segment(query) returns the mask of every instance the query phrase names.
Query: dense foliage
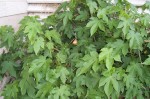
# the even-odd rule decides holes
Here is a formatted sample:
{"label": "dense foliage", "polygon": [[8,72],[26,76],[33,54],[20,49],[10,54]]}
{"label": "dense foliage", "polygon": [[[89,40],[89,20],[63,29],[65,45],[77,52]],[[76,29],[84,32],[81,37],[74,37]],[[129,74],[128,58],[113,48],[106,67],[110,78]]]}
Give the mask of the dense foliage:
{"label": "dense foliage", "polygon": [[[118,0],[113,3],[108,0],[73,0],[69,3],[63,3],[54,14],[45,19],[40,21],[38,17],[31,17],[27,16],[20,22],[21,26],[17,32],[14,32],[13,28],[9,26],[0,26],[0,35],[1,47],[6,47],[7,51],[0,56],[0,70],[1,78],[5,73],[9,73],[12,78],[11,82],[6,87],[3,92],[5,99],[111,99],[116,99],[120,98],[131,99],[135,98],[138,99],[145,99],[150,98],[150,66],[150,26],[150,15],[146,13],[137,13],[138,8],[130,4],[124,0]],[[150,9],[150,3],[147,3],[141,7],[143,10]]]}

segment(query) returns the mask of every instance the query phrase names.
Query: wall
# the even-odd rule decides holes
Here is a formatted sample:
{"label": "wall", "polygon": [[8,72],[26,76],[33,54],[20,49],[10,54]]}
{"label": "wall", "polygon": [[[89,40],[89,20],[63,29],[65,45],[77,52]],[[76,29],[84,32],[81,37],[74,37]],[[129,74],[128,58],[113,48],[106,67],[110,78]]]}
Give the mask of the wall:
{"label": "wall", "polygon": [[0,0],[0,26],[3,25],[14,25],[12,26],[16,29],[18,28],[18,24],[21,18],[22,19],[26,14],[27,16],[27,8],[28,6],[26,0]]}
{"label": "wall", "polygon": [[28,9],[27,9],[29,17],[30,16],[39,15],[41,19],[45,18],[54,12],[55,12],[58,7],[60,3],[67,1],[71,1],[69,0],[27,0],[28,5]]}

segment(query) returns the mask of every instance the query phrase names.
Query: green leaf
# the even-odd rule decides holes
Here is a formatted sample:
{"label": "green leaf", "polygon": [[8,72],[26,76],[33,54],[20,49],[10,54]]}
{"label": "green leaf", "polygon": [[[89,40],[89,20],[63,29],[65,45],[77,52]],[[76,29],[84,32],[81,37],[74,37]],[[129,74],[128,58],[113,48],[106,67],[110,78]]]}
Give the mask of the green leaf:
{"label": "green leaf", "polygon": [[109,99],[110,97],[111,92],[109,91],[111,90],[110,87],[110,80],[107,82],[106,83],[104,87],[104,90],[108,98]]}
{"label": "green leaf", "polygon": [[19,90],[18,89],[18,85],[17,81],[15,81],[11,84],[8,84],[4,90],[3,89],[3,93],[2,93],[5,98],[9,99],[14,98],[12,99],[17,99],[18,94]]}
{"label": "green leaf", "polygon": [[121,20],[120,23],[119,23],[117,28],[122,28],[122,29],[124,36],[124,37],[128,34],[129,30],[129,29],[133,27],[132,24],[133,26],[132,21],[131,19],[126,19],[128,18],[121,17],[122,22]]}
{"label": "green leaf", "polygon": [[1,75],[0,76],[0,81],[3,79]]}
{"label": "green leaf", "polygon": [[57,74],[56,69],[50,69],[52,70],[47,70],[46,75],[46,80],[51,83],[55,83],[58,79],[59,76]]}
{"label": "green leaf", "polygon": [[61,37],[59,33],[55,30],[48,31],[47,29],[45,36],[51,41],[51,39],[55,41],[57,43],[61,45],[62,44],[61,40],[60,36]]}
{"label": "green leaf", "polygon": [[83,62],[81,66],[77,71],[76,73],[77,75],[78,76],[85,73],[89,71],[91,67],[95,66],[97,63],[98,57],[98,53],[94,51],[91,51],[93,52],[89,52],[91,53],[86,55],[82,58],[84,62]]}
{"label": "green leaf", "polygon": [[19,86],[21,89],[21,94],[24,95],[25,95],[26,91],[27,86],[28,88],[28,84],[26,80],[27,79],[22,79],[19,84]]}
{"label": "green leaf", "polygon": [[50,26],[51,24],[53,26],[57,24],[57,20],[55,16],[56,15],[51,15],[49,16],[45,19],[43,20],[45,24],[46,25]]}
{"label": "green leaf", "polygon": [[51,55],[52,53],[54,48],[54,44],[52,42],[48,42],[46,45],[50,53]]}
{"label": "green leaf", "polygon": [[29,73],[31,73],[40,69],[46,62],[46,58],[43,56],[41,56],[36,59],[32,61],[31,66],[29,69]]}
{"label": "green leaf", "polygon": [[129,88],[133,85],[137,83],[136,82],[134,75],[130,74],[128,76],[127,74],[124,78],[124,82],[126,83],[126,87]]}
{"label": "green leaf", "polygon": [[29,22],[27,23],[25,28],[24,33],[27,33],[28,37],[31,42],[32,44],[36,38],[37,34],[41,34],[42,32],[42,28],[40,22],[39,22],[36,20],[33,21],[35,22]]}
{"label": "green leaf", "polygon": [[46,45],[50,51],[51,50],[54,48],[54,44],[52,42],[48,42]]}
{"label": "green leaf", "polygon": [[99,87],[104,86],[109,80],[110,82],[110,80],[109,76],[108,78],[104,78],[104,77],[100,79],[99,83]]}
{"label": "green leaf", "polygon": [[37,91],[36,97],[39,97],[43,99],[44,97],[45,99],[45,95],[46,96],[51,92],[52,88],[51,83],[47,82],[37,85],[38,93]]}
{"label": "green leaf", "polygon": [[[2,48],[3,46],[8,47],[9,47],[9,48],[13,46],[14,40],[14,35],[15,37],[14,33],[14,29],[10,26],[0,26],[0,42],[1,40],[0,45],[2,43]],[[0,47],[1,47],[1,46],[0,46]]]}
{"label": "green leaf", "polygon": [[67,55],[64,53],[60,51],[61,52],[57,53],[57,60],[62,63],[66,63]]}
{"label": "green leaf", "polygon": [[95,13],[97,9],[98,9],[97,4],[95,1],[91,0],[86,0],[86,2],[89,8],[91,14]]}
{"label": "green leaf", "polygon": [[[117,61],[120,61],[120,55],[123,54],[125,56],[128,52],[128,44],[123,41],[124,40],[118,39],[114,42],[111,42],[107,45],[110,46],[113,48],[113,53],[114,59]],[[118,58],[119,59],[116,59],[114,58]]]}
{"label": "green leaf", "polygon": [[119,95],[119,85],[117,81],[115,80],[117,79],[112,78],[111,81],[114,88]]}
{"label": "green leaf", "polygon": [[135,33],[134,31],[130,31],[127,35],[127,39],[129,40],[129,47],[132,49],[137,49],[142,50],[143,39],[141,34],[139,33]]}
{"label": "green leaf", "polygon": [[75,18],[75,20],[86,21],[84,20],[88,19],[89,15],[87,11],[86,10],[80,11],[79,9],[78,13],[79,11],[79,15]]}
{"label": "green leaf", "polygon": [[85,62],[83,65],[83,67],[79,68],[77,72],[77,76],[78,76],[85,73],[89,70],[91,69],[89,68],[91,68],[94,61],[88,61],[90,62]]}
{"label": "green leaf", "polygon": [[90,31],[91,35],[91,36],[96,33],[96,32],[98,29],[98,28],[103,31],[105,31],[105,28],[102,21],[95,17],[93,17],[92,16],[91,21],[88,22],[86,26],[87,27],[91,27]]}
{"label": "green leaf", "polygon": [[150,54],[149,57],[142,63],[145,65],[150,65]]}
{"label": "green leaf", "polygon": [[33,46],[34,47],[34,51],[36,55],[37,55],[40,50],[40,48],[44,48],[44,39],[42,37],[38,37]]}
{"label": "green leaf", "polygon": [[124,56],[128,53],[128,48],[129,48],[127,43],[126,42],[122,48],[122,52]]}
{"label": "green leaf", "polygon": [[64,67],[58,67],[57,70],[56,77],[60,77],[61,80],[64,85],[67,79],[68,74],[69,76],[69,71]]}
{"label": "green leaf", "polygon": [[86,97],[87,95],[87,99],[103,99],[104,94],[102,93],[104,92],[100,91],[102,89],[94,90],[96,89],[92,89],[88,90]]}
{"label": "green leaf", "polygon": [[70,89],[67,85],[66,85],[62,85],[59,87],[53,88],[53,89],[50,94],[48,98],[49,99],[69,99],[70,94],[71,96]]}
{"label": "green leaf", "polygon": [[71,11],[63,11],[65,12],[59,15],[61,16],[57,16],[60,18],[58,19],[63,19],[63,25],[66,26],[70,19],[71,21],[73,17],[73,16]]}
{"label": "green leaf", "polygon": [[133,62],[132,61],[128,67],[127,67],[126,71],[130,73],[132,75],[136,76],[137,75],[141,77],[142,77],[143,73],[142,65],[139,63]]}
{"label": "green leaf", "polygon": [[110,70],[111,70],[112,66],[114,62],[114,60],[112,56],[113,49],[111,47],[110,49],[106,48],[102,48],[101,51],[101,53],[99,55],[99,61],[103,61],[101,60],[105,61],[107,69]]}
{"label": "green leaf", "polygon": [[119,54],[118,54],[113,57],[115,61],[117,61],[121,62],[121,58]]}
{"label": "green leaf", "polygon": [[103,9],[99,9],[97,15],[98,18],[102,18],[104,21],[108,22],[108,18],[106,14],[108,13],[106,12],[108,8],[107,7]]}
{"label": "green leaf", "polygon": [[143,17],[141,17],[141,21],[144,26],[149,26],[150,19],[150,15],[148,14],[147,14]]}
{"label": "green leaf", "polygon": [[71,12],[70,11],[65,13],[65,17],[63,19],[63,25],[66,26],[68,22],[68,20],[71,20],[72,18],[73,17]]}
{"label": "green leaf", "polygon": [[4,61],[4,63],[3,61],[1,65],[2,67],[2,72],[3,74],[7,72],[10,73],[11,76],[16,77],[16,71],[14,67],[15,65],[15,63],[11,61]]}
{"label": "green leaf", "polygon": [[24,95],[27,93],[30,97],[34,97],[35,95],[35,90],[34,86],[35,84],[33,78],[29,78],[27,79],[24,78],[20,81],[19,86],[21,90],[21,94]]}

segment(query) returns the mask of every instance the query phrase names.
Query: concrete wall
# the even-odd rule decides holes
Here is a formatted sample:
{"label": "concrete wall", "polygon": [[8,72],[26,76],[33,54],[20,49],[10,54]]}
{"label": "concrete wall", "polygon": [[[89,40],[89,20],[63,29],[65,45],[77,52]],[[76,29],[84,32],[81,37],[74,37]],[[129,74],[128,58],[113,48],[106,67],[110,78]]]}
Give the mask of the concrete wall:
{"label": "concrete wall", "polygon": [[12,15],[10,16],[0,17],[0,26],[5,25],[12,25],[13,26],[15,30],[17,30],[19,26],[19,24],[18,24],[23,17],[27,15],[28,14],[24,13],[22,14]]}
{"label": "concrete wall", "polygon": [[27,15],[27,9],[28,5],[26,0],[0,0],[0,26],[3,25],[13,25],[13,27],[17,30],[19,25],[18,24],[21,19],[26,15]]}

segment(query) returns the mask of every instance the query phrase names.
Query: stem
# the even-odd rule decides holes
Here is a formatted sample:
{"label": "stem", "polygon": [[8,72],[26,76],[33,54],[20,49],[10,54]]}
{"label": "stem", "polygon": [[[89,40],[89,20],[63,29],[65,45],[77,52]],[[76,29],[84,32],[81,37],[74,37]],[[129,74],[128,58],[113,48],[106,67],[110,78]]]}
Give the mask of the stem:
{"label": "stem", "polygon": [[138,53],[141,64],[142,64],[141,55],[140,51],[138,49]]}
{"label": "stem", "polygon": [[1,82],[0,80],[0,95],[1,93],[8,82],[9,82],[11,78],[8,74],[7,76],[7,72],[6,75],[5,74],[3,78]]}
{"label": "stem", "polygon": [[59,52],[60,51],[56,48],[52,48],[55,50]]}

